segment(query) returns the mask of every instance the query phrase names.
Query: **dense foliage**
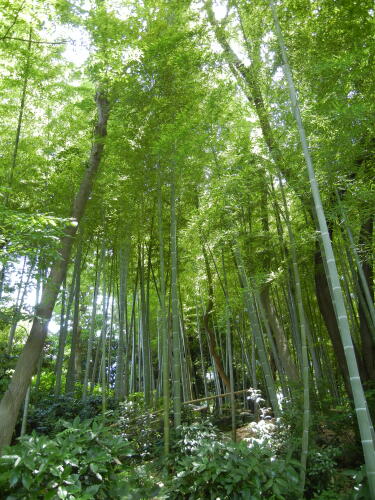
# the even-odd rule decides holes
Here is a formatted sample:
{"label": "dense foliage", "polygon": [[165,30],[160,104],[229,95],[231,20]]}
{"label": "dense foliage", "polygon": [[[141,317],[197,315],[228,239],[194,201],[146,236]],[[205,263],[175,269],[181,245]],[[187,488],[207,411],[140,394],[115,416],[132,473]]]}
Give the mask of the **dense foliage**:
{"label": "dense foliage", "polygon": [[375,450],[372,421],[375,417],[374,197],[375,175],[374,5],[371,0],[50,0],[0,0],[0,112],[4,126],[0,131],[0,492],[6,498],[118,498],[211,499],[375,498]]}
{"label": "dense foliage", "polygon": [[132,453],[129,443],[119,435],[114,435],[112,430],[97,422],[89,420],[83,421],[77,418],[71,423],[63,423],[65,428],[52,438],[34,433],[22,438],[19,444],[5,451],[1,459],[1,476],[0,480],[2,495],[9,494],[6,498],[65,499],[120,498],[121,494],[126,493],[129,488],[126,480],[121,478],[124,462]]}

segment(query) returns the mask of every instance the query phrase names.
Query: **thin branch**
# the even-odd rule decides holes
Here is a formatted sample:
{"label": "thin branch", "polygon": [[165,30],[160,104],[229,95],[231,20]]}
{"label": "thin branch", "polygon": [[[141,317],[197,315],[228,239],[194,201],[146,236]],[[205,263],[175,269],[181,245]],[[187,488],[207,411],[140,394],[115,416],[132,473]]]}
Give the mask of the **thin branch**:
{"label": "thin branch", "polygon": [[13,21],[6,31],[4,36],[0,37],[0,39],[3,39],[8,38],[8,35],[16,23],[19,15],[25,3],[25,1],[23,1],[23,2],[19,8],[16,12],[15,16]]}
{"label": "thin branch", "polygon": [[[214,395],[206,397],[188,401],[183,402],[182,404],[185,405],[199,402],[204,401],[215,399],[217,398],[230,396],[232,393],[230,392],[226,392],[228,393],[217,394],[219,395]],[[245,392],[251,392],[252,390],[250,387],[249,389],[245,389],[233,392],[234,396]]]}
{"label": "thin branch", "polygon": [[[69,41],[67,40],[59,41],[55,42],[41,41],[31,40],[30,42],[36,44],[42,44],[55,45],[59,45],[69,43]],[[29,42],[29,41],[30,40],[17,37],[5,36],[4,36],[0,38],[1,42],[2,41],[6,39],[21,41],[25,42]]]}

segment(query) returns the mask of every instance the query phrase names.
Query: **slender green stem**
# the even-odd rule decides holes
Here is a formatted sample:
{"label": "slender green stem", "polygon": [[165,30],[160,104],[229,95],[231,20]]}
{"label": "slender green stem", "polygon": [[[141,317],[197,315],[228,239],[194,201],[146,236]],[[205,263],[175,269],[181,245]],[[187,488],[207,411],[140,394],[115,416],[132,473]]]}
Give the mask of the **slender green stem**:
{"label": "slender green stem", "polygon": [[375,450],[371,432],[372,426],[360,377],[353,344],[349,328],[349,324],[335,258],[329,233],[326,219],[314,170],[313,163],[303,125],[293,79],[287,56],[286,49],[275,6],[274,1],[270,0],[270,4],[272,11],[277,36],[282,56],[284,72],[288,83],[289,90],[293,113],[296,121],[308,173],[317,218],[328,271],[328,279],[331,284],[332,295],[334,300],[340,334],[343,345],[349,372],[350,382],[353,394],[354,402],[365,460],[371,496],[375,499]]}

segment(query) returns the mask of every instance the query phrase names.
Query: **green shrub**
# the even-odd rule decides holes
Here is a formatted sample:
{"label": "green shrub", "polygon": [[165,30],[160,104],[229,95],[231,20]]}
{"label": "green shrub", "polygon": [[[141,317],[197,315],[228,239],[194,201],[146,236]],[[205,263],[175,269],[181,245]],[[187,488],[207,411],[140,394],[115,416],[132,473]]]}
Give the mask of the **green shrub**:
{"label": "green shrub", "polygon": [[319,493],[327,489],[332,485],[333,477],[337,469],[336,457],[340,455],[341,451],[340,448],[329,446],[324,448],[313,448],[309,451],[307,465],[305,490],[310,495],[314,493]]}
{"label": "green shrub", "polygon": [[[40,399],[37,403],[37,407],[31,407],[29,411],[28,420],[28,429],[33,430],[39,433],[48,434],[54,434],[56,430],[56,423],[61,419],[67,421],[71,421],[78,417],[83,420],[86,419],[91,419],[101,414],[102,410],[102,397],[94,395],[90,396],[84,401],[73,397],[69,395],[61,395],[57,397],[51,396]],[[107,407],[110,408],[112,402],[108,401]]]}
{"label": "green shrub", "polygon": [[204,443],[210,443],[215,440],[219,440],[221,435],[214,425],[208,420],[195,422],[189,425],[184,425],[179,428],[175,439],[172,441],[171,454],[177,456],[190,455],[195,453]]}
{"label": "green shrub", "polygon": [[242,499],[251,500],[257,500],[268,498],[283,500],[298,498],[298,474],[295,468],[296,463],[274,458],[272,451],[268,448],[255,445],[250,449],[244,442],[238,444],[213,440],[204,440],[200,446],[196,447],[190,455],[184,456],[177,460],[175,475],[166,487],[166,498],[171,500],[176,499],[207,500],[211,499],[232,500]]}
{"label": "green shrub", "polygon": [[137,462],[154,458],[161,453],[162,447],[162,422],[160,416],[151,412],[145,408],[143,394],[141,393],[134,393],[124,402],[119,403],[119,409],[114,414],[122,434],[132,445],[134,451],[133,460]]}
{"label": "green shrub", "polygon": [[113,429],[104,427],[99,421],[82,421],[77,417],[72,423],[65,423],[65,429],[52,439],[42,435],[33,434],[24,436],[17,445],[8,448],[0,459],[0,490],[4,498],[9,500],[18,499],[35,499],[53,500],[57,499],[80,500],[119,498],[127,493],[129,488],[128,482],[121,478],[120,473],[124,467],[123,461],[132,454],[129,443],[119,436],[114,435]]}
{"label": "green shrub", "polygon": [[121,477],[126,480],[129,486],[129,490],[127,494],[122,494],[120,498],[123,500],[141,500],[161,498],[158,494],[160,491],[160,487],[158,483],[160,482],[161,471],[155,467],[154,463],[149,462],[144,464],[129,468],[122,473]]}

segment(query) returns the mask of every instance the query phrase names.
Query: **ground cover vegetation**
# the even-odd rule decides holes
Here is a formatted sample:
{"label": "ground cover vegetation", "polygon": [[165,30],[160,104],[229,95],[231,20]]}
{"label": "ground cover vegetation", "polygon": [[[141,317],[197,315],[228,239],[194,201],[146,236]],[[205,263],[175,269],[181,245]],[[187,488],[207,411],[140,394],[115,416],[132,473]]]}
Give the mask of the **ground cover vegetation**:
{"label": "ground cover vegetation", "polygon": [[369,0],[69,0],[0,0],[0,107],[3,125],[0,135],[0,497],[7,499],[281,499],[375,499],[375,448],[372,421],[375,417],[374,170],[374,4]]}

